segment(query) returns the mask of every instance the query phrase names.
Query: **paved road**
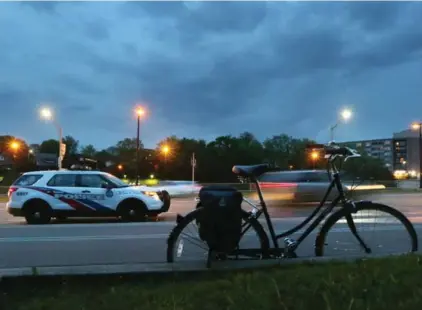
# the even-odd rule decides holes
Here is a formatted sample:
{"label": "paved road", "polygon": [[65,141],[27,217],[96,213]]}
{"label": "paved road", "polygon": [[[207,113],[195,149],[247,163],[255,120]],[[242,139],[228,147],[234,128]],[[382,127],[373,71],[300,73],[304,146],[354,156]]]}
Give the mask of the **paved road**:
{"label": "paved road", "polygon": [[[170,211],[161,222],[141,223],[128,223],[96,221],[87,224],[75,221],[65,224],[56,224],[41,226],[29,226],[24,224],[18,219],[8,220],[11,218],[3,213],[0,217],[3,224],[0,224],[0,268],[43,266],[75,265],[90,264],[163,262],[165,258],[166,239],[170,230],[174,225],[174,213],[185,213],[193,208],[194,202],[190,200],[176,200]],[[375,227],[379,230],[375,235],[372,231],[364,232],[364,238],[368,237],[371,245],[376,245],[376,252],[387,250],[400,253],[409,243],[400,227],[394,224],[384,224]],[[418,233],[422,233],[422,208],[419,203],[422,199],[422,195],[418,194],[384,196],[378,200],[396,207],[403,211],[411,220],[417,229]],[[327,241],[329,248],[328,255],[346,255],[356,253],[355,242],[345,225],[341,223],[329,237]],[[298,224],[313,208],[286,208],[281,210],[271,210],[272,215],[278,218],[275,222],[276,230],[281,231]],[[202,259],[204,254],[201,249],[190,245],[188,238],[184,238],[183,259]],[[313,256],[313,244],[315,235],[311,235],[302,245],[297,253],[301,256]],[[256,246],[256,239],[249,235],[240,246]],[[361,219],[360,223],[365,224],[365,220]],[[372,241],[372,237],[380,238]]]}
{"label": "paved road", "polygon": [[[384,194],[371,197],[368,195],[368,199],[386,204],[394,207],[400,210],[408,216],[413,218],[413,220],[422,220],[422,193],[408,193],[406,194]],[[313,203],[309,205],[295,206],[287,206],[269,209],[270,215],[275,218],[305,217],[311,213],[315,206]],[[178,199],[173,199],[170,211],[160,216],[160,221],[174,221],[175,217],[178,213],[185,214],[194,209],[196,204],[193,199],[183,198]],[[0,225],[5,224],[23,224],[26,222],[21,218],[14,218],[5,212],[5,204],[0,202]],[[80,223],[101,223],[118,222],[116,219],[71,219],[65,222],[69,224]],[[250,209],[250,208],[246,203],[243,208]]]}

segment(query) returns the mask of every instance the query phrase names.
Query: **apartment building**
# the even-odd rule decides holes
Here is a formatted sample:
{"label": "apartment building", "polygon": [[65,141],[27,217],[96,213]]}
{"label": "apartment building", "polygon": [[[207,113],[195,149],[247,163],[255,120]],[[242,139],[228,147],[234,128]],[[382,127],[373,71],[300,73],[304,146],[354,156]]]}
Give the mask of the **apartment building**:
{"label": "apartment building", "polygon": [[394,152],[394,169],[397,170],[403,169],[403,170],[419,172],[419,161],[420,157],[419,144],[419,133],[409,129],[393,134]]}
{"label": "apartment building", "polygon": [[364,140],[347,142],[343,143],[357,150],[365,152],[367,155],[381,159],[390,170],[394,170],[394,154],[393,139],[374,139],[370,140]]}
{"label": "apartment building", "polygon": [[370,156],[379,158],[384,161],[386,165],[391,171],[404,170],[408,172],[412,175],[417,175],[419,171],[419,162],[420,158],[419,143],[419,133],[410,129],[399,132],[393,134],[392,138],[384,139],[378,139],[344,142],[342,144],[347,145],[358,150],[361,150]]}

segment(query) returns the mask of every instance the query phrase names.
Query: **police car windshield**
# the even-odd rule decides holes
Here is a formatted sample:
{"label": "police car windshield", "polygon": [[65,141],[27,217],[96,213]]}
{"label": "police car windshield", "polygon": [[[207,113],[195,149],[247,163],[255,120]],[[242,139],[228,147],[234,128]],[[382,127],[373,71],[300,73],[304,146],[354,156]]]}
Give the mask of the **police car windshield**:
{"label": "police car windshield", "polygon": [[129,185],[124,182],[120,179],[110,174],[105,174],[105,177],[110,181],[119,187],[119,188],[124,187],[128,187]]}

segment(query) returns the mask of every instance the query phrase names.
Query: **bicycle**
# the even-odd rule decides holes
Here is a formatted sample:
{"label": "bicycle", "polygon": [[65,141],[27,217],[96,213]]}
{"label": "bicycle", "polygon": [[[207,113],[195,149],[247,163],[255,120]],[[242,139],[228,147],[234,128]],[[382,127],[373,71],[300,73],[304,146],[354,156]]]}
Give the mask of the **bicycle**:
{"label": "bicycle", "polygon": [[[211,266],[211,259],[240,259],[241,255],[247,259],[260,259],[293,258],[297,257],[296,251],[302,242],[321,224],[321,228],[317,234],[314,245],[314,253],[316,257],[323,256],[327,237],[335,224],[346,222],[350,231],[366,254],[371,254],[372,250],[357,231],[353,215],[360,211],[378,211],[392,216],[400,222],[410,237],[410,246],[408,252],[416,252],[418,248],[418,237],[413,225],[405,215],[398,210],[389,206],[367,200],[354,201],[347,198],[340,177],[340,173],[335,163],[336,159],[343,158],[343,162],[360,156],[359,152],[347,147],[341,147],[332,144],[322,145],[317,144],[310,147],[324,152],[327,160],[327,171],[329,175],[330,183],[324,196],[314,211],[298,225],[284,232],[277,234],[272,220],[269,214],[258,179],[261,174],[271,171],[280,171],[280,169],[273,169],[267,164],[248,166],[234,166],[232,171],[240,177],[250,179],[255,185],[259,200],[257,205],[243,197],[244,202],[252,207],[252,211],[242,210],[242,221],[243,219],[241,238],[245,237],[250,229],[254,230],[259,240],[259,247],[242,249],[238,247],[230,253],[213,257],[205,243],[203,249],[207,255],[207,267]],[[203,209],[199,200],[196,209],[184,216],[177,215],[176,225],[170,233],[167,242],[167,262],[172,263],[183,253],[184,243],[183,238],[176,248],[177,240],[189,223],[196,223]],[[339,195],[326,206],[327,199],[335,187]],[[258,220],[263,213],[268,229],[269,235]],[[291,239],[292,235],[302,230],[306,225],[307,227],[297,240]],[[284,247],[280,246],[279,241],[284,237]],[[334,208],[339,206],[339,209],[333,212]],[[271,241],[274,246],[269,246]]]}

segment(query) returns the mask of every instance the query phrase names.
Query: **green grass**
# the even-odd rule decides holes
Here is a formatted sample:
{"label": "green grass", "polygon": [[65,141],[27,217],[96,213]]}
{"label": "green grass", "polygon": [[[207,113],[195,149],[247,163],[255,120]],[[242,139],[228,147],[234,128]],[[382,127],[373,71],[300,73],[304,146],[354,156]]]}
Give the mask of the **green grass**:
{"label": "green grass", "polygon": [[258,309],[293,309],[297,310],[322,309],[332,310],[343,309],[399,310],[420,309],[422,305],[422,256],[406,256],[400,257],[344,263],[287,265],[282,267],[262,269],[258,271],[231,272],[227,273],[220,272],[196,274],[182,274],[147,276],[118,276],[55,278],[46,279],[37,277],[22,279],[10,279],[2,281],[2,309],[24,310],[46,310],[50,309],[71,310],[79,309],[92,310],[138,309],[147,310],[195,310],[202,309],[206,310],[225,309],[235,310]]}

